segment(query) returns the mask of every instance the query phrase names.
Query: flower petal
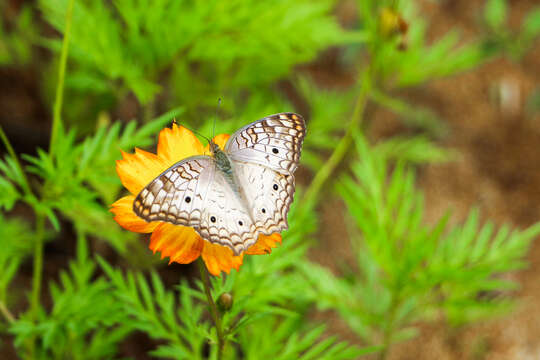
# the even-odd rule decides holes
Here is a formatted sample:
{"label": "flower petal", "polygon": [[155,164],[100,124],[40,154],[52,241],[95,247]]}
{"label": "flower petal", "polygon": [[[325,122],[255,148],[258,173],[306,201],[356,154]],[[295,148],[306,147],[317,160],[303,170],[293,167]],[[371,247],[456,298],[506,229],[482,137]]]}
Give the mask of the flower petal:
{"label": "flower petal", "polygon": [[219,146],[223,151],[224,149],[226,144],[231,135],[228,134],[219,134],[213,138],[213,142]]}
{"label": "flower petal", "polygon": [[126,229],[134,232],[145,233],[149,233],[153,231],[159,224],[159,222],[147,222],[139,217],[134,213],[132,208],[135,197],[134,195],[130,195],[121,198],[111,205],[110,211],[114,213],[115,216],[114,219],[119,225]]}
{"label": "flower petal", "polygon": [[245,251],[246,254],[251,255],[262,255],[271,253],[271,249],[277,247],[278,242],[280,245],[283,237],[278,233],[274,233],[268,236],[260,234],[256,243]]}
{"label": "flower petal", "polygon": [[173,124],[172,128],[165,128],[160,131],[157,152],[158,156],[168,160],[170,167],[177,162],[191,156],[203,154],[204,148],[198,138],[189,130],[184,127]]}
{"label": "flower petal", "polygon": [[238,270],[243,261],[243,254],[235,256],[230,248],[217,244],[213,244],[209,242],[205,241],[202,253],[202,257],[209,272],[215,276],[219,276],[221,271],[228,273],[230,273],[231,268]]}
{"label": "flower petal", "polygon": [[135,154],[131,154],[123,152],[122,151],[123,159],[116,161],[116,170],[123,185],[134,195],[138,194],[144,187],[158,176],[158,175],[169,167],[169,163],[165,159],[161,158],[156,155],[137,148],[135,148]]}
{"label": "flower petal", "polygon": [[155,252],[160,250],[162,258],[169,257],[171,262],[175,262],[183,264],[191,263],[192,262],[199,257],[203,248],[204,240],[197,234],[193,228],[170,224],[171,223],[161,223],[156,228],[152,234],[149,248]]}
{"label": "flower petal", "polygon": [[[231,135],[227,134],[220,134],[216,136],[211,140],[219,146],[221,150],[224,150],[226,144]],[[210,148],[210,144],[209,144],[205,146],[204,151],[205,154],[210,154],[211,152]]]}

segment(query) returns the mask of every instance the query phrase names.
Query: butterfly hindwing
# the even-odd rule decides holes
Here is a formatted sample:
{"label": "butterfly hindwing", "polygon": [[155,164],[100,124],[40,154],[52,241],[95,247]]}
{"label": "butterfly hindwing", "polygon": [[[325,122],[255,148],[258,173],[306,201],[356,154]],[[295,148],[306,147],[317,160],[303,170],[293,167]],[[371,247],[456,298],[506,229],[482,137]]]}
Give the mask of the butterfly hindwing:
{"label": "butterfly hindwing", "polygon": [[200,224],[195,228],[203,238],[213,243],[217,243],[232,249],[234,253],[238,255],[255,243],[258,237],[258,232],[249,211],[246,207],[246,201],[240,193],[235,192],[222,173],[216,171],[212,184],[207,195],[202,214]]}
{"label": "butterfly hindwing", "polygon": [[290,205],[292,202],[295,189],[294,184],[294,176],[290,174],[285,175],[269,168],[257,164],[242,162],[235,162],[235,170],[253,218],[255,222],[255,229],[261,233],[268,235],[273,233],[282,231],[288,228],[287,215]]}

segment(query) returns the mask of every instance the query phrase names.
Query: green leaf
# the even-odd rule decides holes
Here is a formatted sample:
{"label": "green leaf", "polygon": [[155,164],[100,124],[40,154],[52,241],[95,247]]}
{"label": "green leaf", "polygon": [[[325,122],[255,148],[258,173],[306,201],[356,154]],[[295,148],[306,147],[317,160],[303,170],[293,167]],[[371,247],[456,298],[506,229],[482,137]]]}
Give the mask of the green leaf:
{"label": "green leaf", "polygon": [[484,9],[484,18],[488,26],[493,29],[499,29],[505,25],[507,16],[507,5],[506,0],[488,0]]}
{"label": "green leaf", "polygon": [[540,33],[540,8],[538,7],[532,10],[525,15],[525,18],[522,24],[522,31],[527,39],[534,40]]}

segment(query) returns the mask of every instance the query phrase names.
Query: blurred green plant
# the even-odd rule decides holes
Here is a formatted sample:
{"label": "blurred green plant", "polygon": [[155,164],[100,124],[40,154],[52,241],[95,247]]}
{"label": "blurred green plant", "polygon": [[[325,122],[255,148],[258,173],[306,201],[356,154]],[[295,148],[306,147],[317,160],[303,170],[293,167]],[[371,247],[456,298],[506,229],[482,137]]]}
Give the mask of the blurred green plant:
{"label": "blurred green plant", "polygon": [[[182,103],[194,118],[201,118],[196,113],[208,106],[214,108],[218,97],[224,96],[233,100],[240,99],[239,95],[253,89],[262,89],[289,73],[294,65],[312,60],[318,52],[330,46],[349,42],[355,39],[355,34],[343,31],[330,13],[335,0],[295,1],[278,0],[263,2],[247,0],[197,2],[161,0],[151,2],[139,0],[119,0],[111,2],[95,1],[74,4],[74,20],[78,25],[73,32],[73,50],[69,53],[74,66],[67,83],[68,87],[86,95],[91,94],[122,99],[131,91],[152,115],[155,98],[167,88],[168,103]],[[40,0],[39,5],[45,19],[61,33],[68,0]],[[50,39],[50,49],[59,49],[58,40]],[[223,106],[231,106],[234,101],[226,101]]]}
{"label": "blurred green plant", "polygon": [[2,270],[0,277],[0,310],[6,318],[14,319],[7,309],[11,306],[16,298],[9,290],[9,285],[15,276],[22,262],[32,255],[34,233],[28,230],[29,224],[20,219],[14,218],[5,218],[0,214],[0,246],[3,250],[0,253],[0,267]]}
{"label": "blurred green plant", "polygon": [[508,15],[509,7],[506,0],[488,0],[486,3],[483,16],[483,24],[486,29],[487,37],[485,42],[487,47],[504,53],[514,60],[518,60],[523,57],[528,50],[537,42],[540,34],[540,5],[527,12],[522,21],[518,30],[513,29],[509,26],[508,19]]}
{"label": "blurred green plant", "polygon": [[[32,14],[32,10],[29,6],[25,6],[15,18],[11,20],[11,30],[8,31],[4,19],[0,15],[0,66],[15,66],[26,65],[30,62],[32,51],[32,43],[38,38],[37,29],[32,26],[33,19]],[[0,12],[7,13],[7,2],[0,4]]]}
{"label": "blurred green plant", "polygon": [[500,275],[524,267],[524,257],[532,240],[540,234],[540,222],[523,231],[510,231],[509,225],[504,225],[497,232],[489,221],[480,227],[478,210],[473,210],[462,225],[448,226],[449,215],[445,215],[432,226],[423,222],[424,204],[422,194],[416,190],[414,172],[402,161],[398,161],[391,172],[387,152],[381,147],[370,148],[362,134],[355,134],[356,149],[360,159],[352,165],[353,176],[344,175],[338,185],[338,191],[347,205],[348,213],[353,221],[350,231],[351,245],[356,260],[354,267],[346,269],[343,277],[338,277],[319,265],[305,263],[304,273],[313,286],[313,296],[322,310],[335,309],[357,335],[369,344],[381,344],[384,349],[379,355],[380,360],[386,358],[387,351],[393,343],[410,338],[416,334],[415,323],[434,319],[439,314],[452,325],[456,326],[491,316],[509,308],[511,301],[508,295],[519,286],[516,282]]}
{"label": "blurred green plant", "polygon": [[526,107],[527,114],[533,117],[539,114],[540,112],[540,87],[537,87],[531,94],[527,100]]}

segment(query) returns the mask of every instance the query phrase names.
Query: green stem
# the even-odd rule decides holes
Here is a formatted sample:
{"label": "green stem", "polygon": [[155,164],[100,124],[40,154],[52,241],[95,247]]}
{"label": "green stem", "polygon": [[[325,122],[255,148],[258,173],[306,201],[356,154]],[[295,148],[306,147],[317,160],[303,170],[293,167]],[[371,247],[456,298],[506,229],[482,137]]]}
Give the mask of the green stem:
{"label": "green stem", "polygon": [[[33,259],[33,278],[32,291],[30,301],[30,318],[35,322],[37,322],[38,314],[39,310],[41,289],[43,264],[44,231],[45,229],[45,216],[39,210],[35,209],[36,215],[36,230]],[[35,349],[36,345],[36,338],[34,337],[29,340],[29,359],[35,358],[36,353]]]}
{"label": "green stem", "polygon": [[80,264],[81,263],[85,262],[88,258],[88,244],[85,232],[82,230],[80,226],[76,224],[75,226],[76,230],[77,238],[77,245],[76,252],[77,260]]}
{"label": "green stem", "polygon": [[388,351],[392,342],[394,331],[395,326],[394,325],[395,319],[400,302],[399,301],[399,291],[394,293],[392,299],[388,316],[388,320],[383,334],[383,350],[379,353],[378,358],[380,360],[385,360],[388,355]]}
{"label": "green stem", "polygon": [[58,133],[62,125],[61,118],[61,112],[63,100],[64,87],[65,75],[67,63],[67,58],[69,46],[69,41],[71,29],[74,0],[69,0],[66,16],[66,21],[63,41],[60,60],[57,85],[54,105],[53,110],[53,120],[49,151],[50,155],[53,156],[56,149],[55,148],[58,136]]}
{"label": "green stem", "polygon": [[11,312],[9,310],[4,303],[0,301],[0,311],[2,314],[10,324],[14,323],[15,322],[15,318]]}
{"label": "green stem", "polygon": [[316,174],[313,180],[304,194],[302,201],[305,203],[315,204],[318,196],[323,186],[330,177],[335,171],[347,153],[353,141],[353,136],[358,129],[362,119],[364,110],[368,99],[370,86],[369,71],[367,70],[363,72],[361,79],[361,85],[360,92],[356,101],[353,113],[346,130],[346,133],[337,145],[330,157],[323,166]]}
{"label": "green stem", "polygon": [[210,281],[208,273],[205,265],[202,259],[200,257],[197,261],[202,281],[203,281],[204,289],[207,299],[210,310],[211,315],[213,319],[216,329],[218,340],[218,352],[217,359],[221,360],[223,356],[223,351],[225,343],[225,339],[222,327],[221,319],[219,315],[217,307],[213,299],[211,294]]}
{"label": "green stem", "polygon": [[156,106],[155,99],[152,99],[145,105],[143,115],[143,121],[144,123],[148,123],[154,118],[155,114],[155,108]]}
{"label": "green stem", "polygon": [[41,284],[42,280],[43,258],[44,236],[44,231],[45,219],[44,215],[38,212],[36,222],[36,235],[34,247],[33,270],[33,282],[31,300],[31,312],[33,320],[37,319],[38,311],[40,302]]}

